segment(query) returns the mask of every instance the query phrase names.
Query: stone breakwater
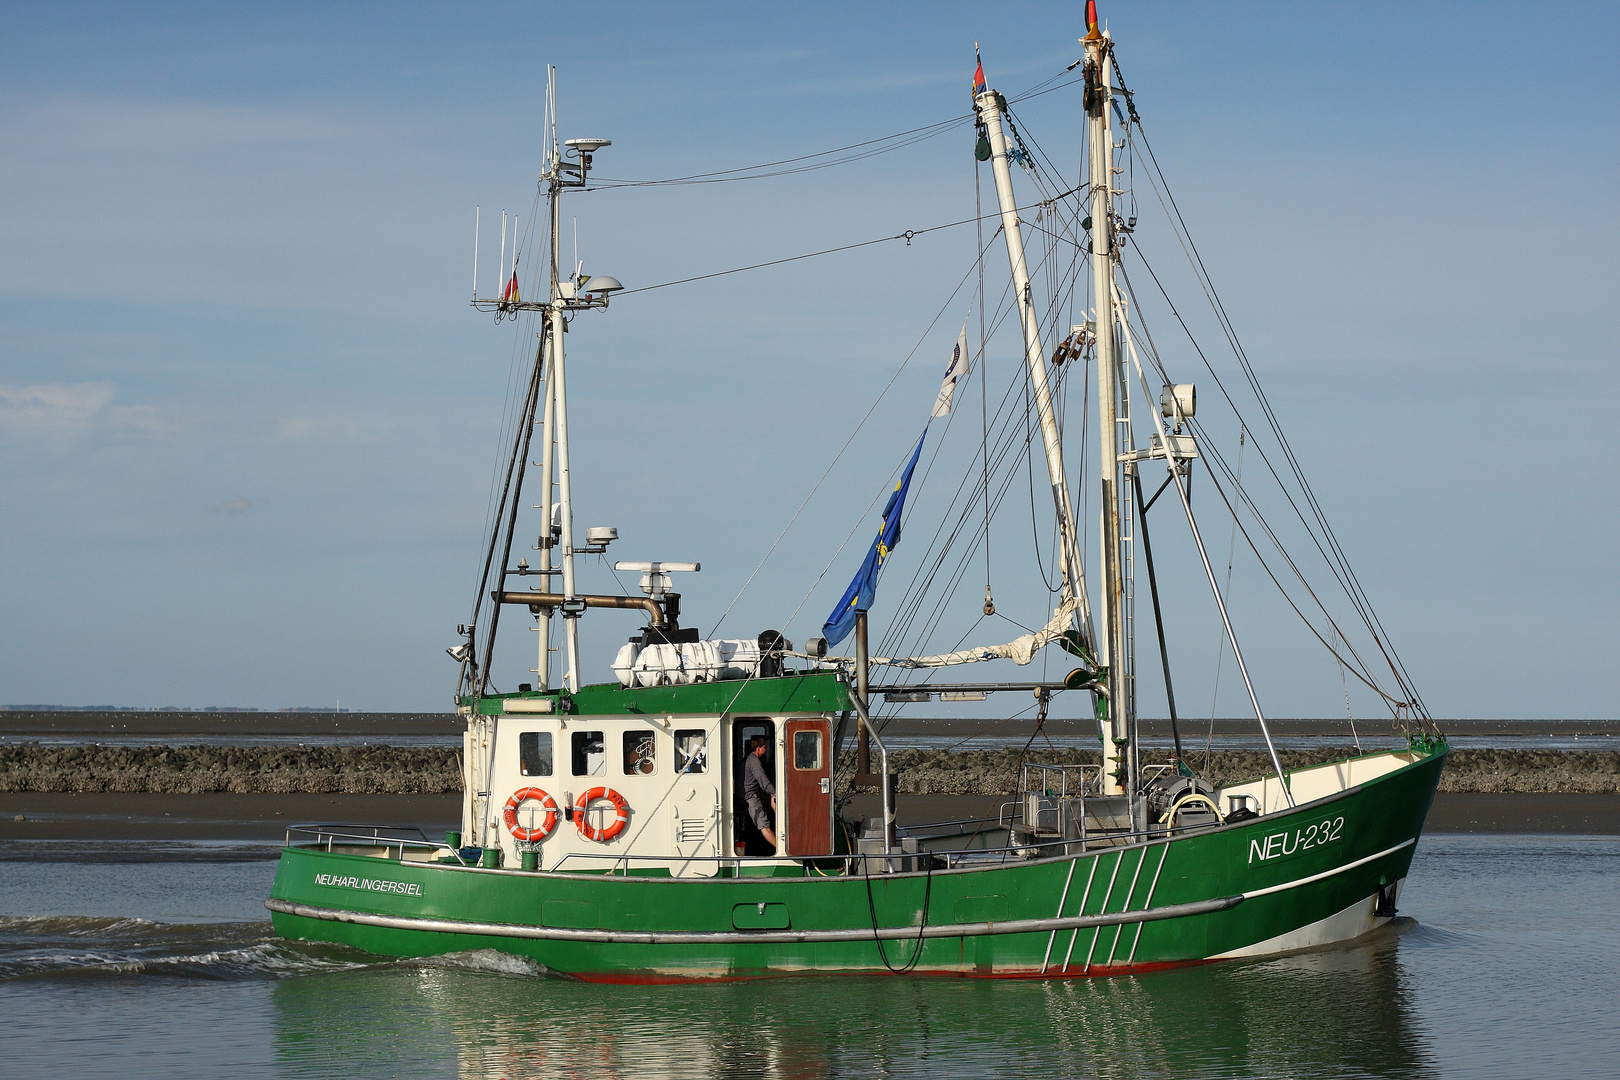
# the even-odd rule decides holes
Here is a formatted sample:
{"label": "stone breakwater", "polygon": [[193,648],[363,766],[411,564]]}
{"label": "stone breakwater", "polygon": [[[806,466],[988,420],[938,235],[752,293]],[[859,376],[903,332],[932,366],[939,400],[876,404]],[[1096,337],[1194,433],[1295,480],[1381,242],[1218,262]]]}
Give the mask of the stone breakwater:
{"label": "stone breakwater", "polygon": [[[166,747],[48,746],[20,744],[0,747],[0,792],[323,794],[449,794],[461,790],[458,756],[452,749],[385,747]],[[1620,752],[1480,749],[1451,751],[1440,785],[1441,792],[1620,793]],[[902,794],[999,795],[1015,790],[1021,754],[1014,750],[941,752],[904,749],[890,754]],[[1262,752],[1223,751],[1212,754],[1206,766],[1201,753],[1191,757],[1203,776],[1217,785],[1254,778],[1270,771],[1269,757]],[[1280,753],[1286,769],[1353,756],[1353,747],[1324,747]],[[1099,755],[1075,750],[1057,751],[1031,751],[1028,760],[1048,764],[1095,764]],[[841,777],[853,772],[853,755],[846,751],[841,761]]]}
{"label": "stone breakwater", "polygon": [[457,754],[452,750],[375,745],[360,747],[169,747],[49,746],[22,744],[0,748],[0,792],[39,792],[200,794],[217,793],[259,794],[328,793],[359,794],[439,794],[459,792],[461,783]]}
{"label": "stone breakwater", "polygon": [[[1439,792],[1592,793],[1620,793],[1620,752],[1579,752],[1536,750],[1451,750],[1439,787]],[[889,754],[891,766],[899,775],[899,791],[912,794],[987,795],[1008,793],[1016,788],[1021,755],[1015,750],[938,752],[905,750]],[[1216,751],[1206,760],[1202,753],[1191,753],[1189,760],[1203,778],[1217,786],[1254,779],[1273,772],[1269,756],[1264,751]],[[1355,748],[1342,746],[1278,752],[1285,770],[1356,756]],[[1097,765],[1101,756],[1094,751],[1030,752],[1027,760],[1044,764]],[[846,752],[842,765],[853,772],[853,757]]]}

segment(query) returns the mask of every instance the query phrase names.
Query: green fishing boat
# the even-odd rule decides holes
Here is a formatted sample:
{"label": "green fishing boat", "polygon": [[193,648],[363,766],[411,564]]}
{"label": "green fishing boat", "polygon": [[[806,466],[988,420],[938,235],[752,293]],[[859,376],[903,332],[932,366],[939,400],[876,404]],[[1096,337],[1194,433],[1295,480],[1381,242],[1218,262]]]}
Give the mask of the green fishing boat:
{"label": "green fishing boat", "polygon": [[[1038,430],[1052,489],[1054,573],[1043,627],[1002,644],[874,656],[869,637],[879,575],[896,545],[926,428],[895,483],[867,559],[817,636],[798,649],[779,631],[723,640],[684,626],[672,575],[699,572],[699,563],[618,561],[615,569],[640,575],[640,595],[582,590],[575,560],[618,541],[616,530],[574,528],[564,335],[571,318],[607,307],[622,286],[615,278],[560,272],[557,256],[563,195],[588,184],[604,139],[557,140],[552,79],[542,193],[548,201],[550,292],[530,301],[520,296],[516,225],[509,250],[503,221],[499,295],[472,301],[500,318],[532,318],[540,329],[473,612],[456,648],[464,794],[460,827],[437,838],[412,828],[317,823],[290,828],[268,904],[277,934],[399,957],[497,949],[589,981],[656,982],[821,973],[904,972],[995,977],[1090,977],[1332,945],[1369,934],[1393,919],[1447,751],[1311,496],[1300,516],[1388,671],[1377,676],[1324,606],[1305,626],[1388,707],[1406,745],[1300,769],[1283,769],[1191,505],[1191,480],[1200,460],[1215,490],[1232,476],[1198,421],[1195,388],[1170,380],[1130,289],[1125,259],[1137,218],[1121,214],[1119,153],[1136,154],[1141,120],[1091,3],[1071,91],[1086,123],[1082,184],[1062,191],[1027,148],[1008,101],[975,72],[972,97],[977,159],[991,172],[1009,271],[1006,313],[1017,318],[1028,431]],[[1272,770],[1245,782],[1214,783],[1197,774],[1180,740],[1155,763],[1136,719],[1136,566],[1146,566],[1170,716],[1178,720],[1146,516],[1161,494],[1184,518],[1219,618],[1219,629],[1262,731]],[[941,699],[1002,701],[1010,693],[1036,702],[1036,731],[1055,702],[1077,702],[1096,727],[1096,763],[1025,763],[995,816],[902,826],[885,727],[896,706]],[[1088,505],[1066,476],[1061,388],[1071,372],[1094,383],[1098,558],[1089,588],[1074,504]],[[532,681],[499,691],[494,648],[503,610],[529,616],[539,639]],[[584,683],[579,620],[638,618],[643,624],[602,670],[613,681]],[[1072,669],[1063,680],[947,681],[939,676],[981,663],[1021,669],[1049,649]],[[1054,244],[1071,256],[1040,287],[1078,293],[1088,319],[1062,328],[1036,294],[1030,269],[1054,267]],[[986,347],[970,352],[964,323],[930,418],[950,415],[958,382],[982,374]],[[984,425],[977,488],[967,482],[957,498],[989,508],[1006,466]],[[537,565],[510,559],[527,476],[538,513]],[[1031,259],[1023,244],[1032,206],[1039,206],[1045,254]],[[856,792],[876,792],[880,815],[847,816]],[[1040,196],[1021,208],[1012,186],[1017,167]],[[1261,512],[1239,487],[1228,502]],[[1262,396],[1265,421],[1287,448]]]}

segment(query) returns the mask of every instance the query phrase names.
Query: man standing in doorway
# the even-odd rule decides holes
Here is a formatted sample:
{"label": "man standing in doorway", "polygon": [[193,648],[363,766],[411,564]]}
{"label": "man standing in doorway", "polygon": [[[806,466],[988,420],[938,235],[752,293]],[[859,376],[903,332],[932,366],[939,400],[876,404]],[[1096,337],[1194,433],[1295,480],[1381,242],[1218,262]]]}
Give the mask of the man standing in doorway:
{"label": "man standing in doorway", "polygon": [[754,735],[749,742],[749,754],[745,762],[744,793],[749,813],[753,823],[773,849],[779,847],[774,827],[774,815],[777,805],[775,785],[764,766],[763,761],[769,742],[767,735]]}

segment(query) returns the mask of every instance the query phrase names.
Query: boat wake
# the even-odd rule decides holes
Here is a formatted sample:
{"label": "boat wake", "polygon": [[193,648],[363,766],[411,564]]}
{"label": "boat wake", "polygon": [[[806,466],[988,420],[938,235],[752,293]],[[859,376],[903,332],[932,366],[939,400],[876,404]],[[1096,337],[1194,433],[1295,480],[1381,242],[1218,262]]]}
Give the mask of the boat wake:
{"label": "boat wake", "polygon": [[552,974],[543,964],[488,949],[395,961],[331,944],[284,941],[274,936],[267,921],[235,922],[169,923],[121,917],[47,916],[0,917],[0,983],[23,980],[152,977],[218,981],[270,979],[375,969],[423,968],[450,969],[513,977],[543,977]]}
{"label": "boat wake", "polygon": [[536,977],[558,975],[542,963],[525,958],[491,949],[474,950],[395,962],[394,966],[410,966],[426,968],[444,968],[520,977]]}
{"label": "boat wake", "polygon": [[269,922],[161,923],[136,918],[61,916],[0,917],[0,983],[30,979],[154,976],[210,980],[272,978],[366,967],[365,954],[339,947],[284,942],[272,936]]}

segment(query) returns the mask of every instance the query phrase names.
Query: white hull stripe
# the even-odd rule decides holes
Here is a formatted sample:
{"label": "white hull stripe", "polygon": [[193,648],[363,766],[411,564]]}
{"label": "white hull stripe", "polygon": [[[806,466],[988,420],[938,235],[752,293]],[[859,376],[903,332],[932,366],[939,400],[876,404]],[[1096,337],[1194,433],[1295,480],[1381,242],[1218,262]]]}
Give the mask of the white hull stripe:
{"label": "white hull stripe", "polygon": [[1316,882],[1385,857],[1415,844],[1418,840],[1414,837],[1382,851],[1320,873],[1285,883],[1242,893],[1243,899],[1250,899],[1298,887]]}
{"label": "white hull stripe", "polygon": [[586,942],[683,945],[692,944],[713,945],[915,939],[984,936],[1130,924],[1200,915],[1226,910],[1242,902],[1242,896],[1232,896],[1141,911],[1061,918],[928,925],[923,927],[889,927],[829,930],[724,932],[646,932],[572,929],[369,914],[298,904],[275,899],[264,902],[271,911],[308,918],[396,929],[487,936]]}

